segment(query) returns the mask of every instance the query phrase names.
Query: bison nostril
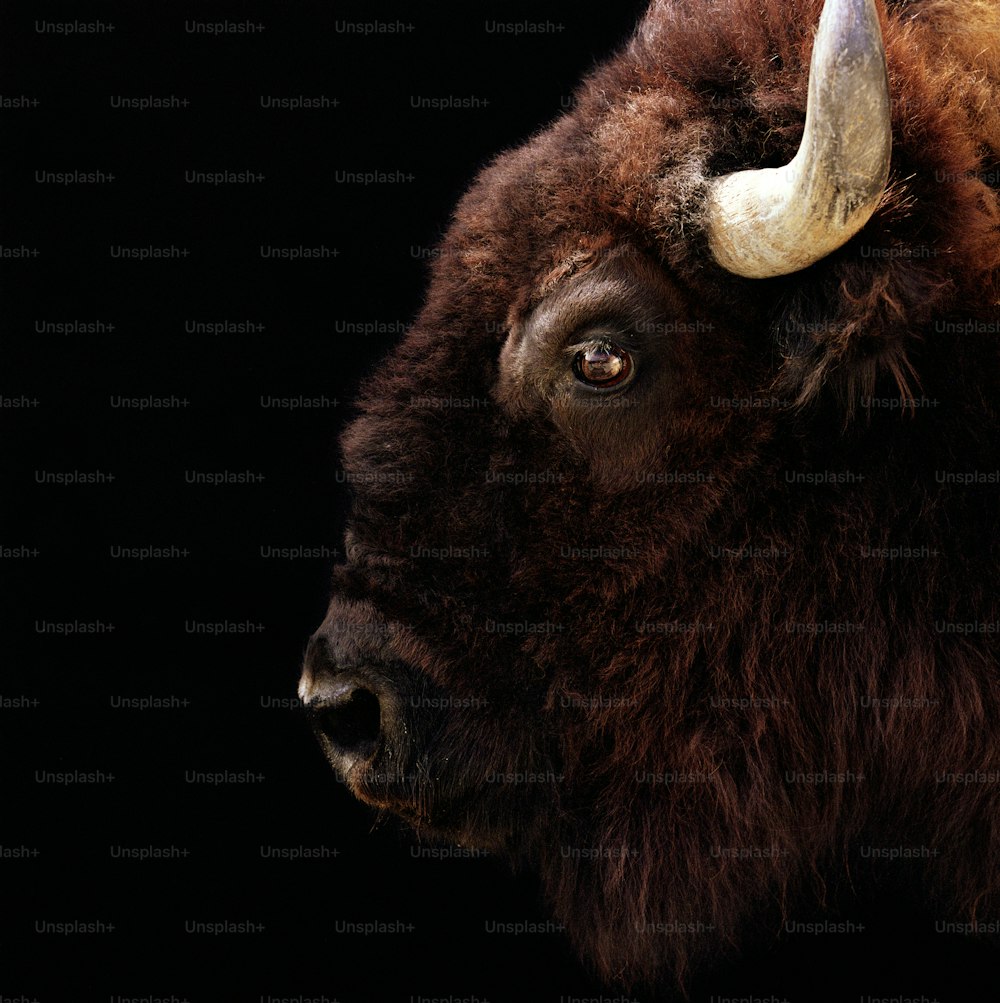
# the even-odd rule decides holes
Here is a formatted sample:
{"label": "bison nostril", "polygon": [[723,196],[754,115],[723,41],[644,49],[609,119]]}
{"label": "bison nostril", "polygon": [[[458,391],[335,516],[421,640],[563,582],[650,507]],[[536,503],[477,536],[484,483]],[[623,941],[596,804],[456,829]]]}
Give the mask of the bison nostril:
{"label": "bison nostril", "polygon": [[336,697],[317,709],[316,719],[318,728],[341,753],[366,754],[373,750],[380,733],[381,721],[381,707],[378,697],[371,691],[353,683],[346,683]]}

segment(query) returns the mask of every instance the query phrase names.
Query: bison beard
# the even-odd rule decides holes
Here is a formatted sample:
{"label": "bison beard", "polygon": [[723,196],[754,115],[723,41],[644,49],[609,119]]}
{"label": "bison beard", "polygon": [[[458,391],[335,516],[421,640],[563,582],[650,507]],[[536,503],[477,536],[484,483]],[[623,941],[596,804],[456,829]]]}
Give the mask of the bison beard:
{"label": "bison beard", "polygon": [[[921,876],[931,919],[989,919],[1000,905],[1000,800],[996,781],[1000,704],[995,638],[998,627],[997,335],[1000,331],[1000,15],[991,0],[896,0],[879,8],[891,99],[892,154],[888,183],[865,227],[822,258],[789,273],[746,279],[719,265],[706,207],[719,176],[789,163],[801,143],[818,0],[658,0],[625,50],[581,85],[572,112],[485,170],[461,202],[435,260],[425,306],[404,341],[367,384],[341,446],[355,502],[329,614],[311,643],[300,688],[331,762],[361,799],[407,818],[420,832],[487,847],[535,866],[581,954],[616,984],[688,976],[697,965],[742,947],[753,929],[779,930],[782,917],[815,919],[835,874],[862,884],[875,868],[864,846],[931,847]],[[622,385],[602,389],[579,379],[583,352],[635,366]]]}

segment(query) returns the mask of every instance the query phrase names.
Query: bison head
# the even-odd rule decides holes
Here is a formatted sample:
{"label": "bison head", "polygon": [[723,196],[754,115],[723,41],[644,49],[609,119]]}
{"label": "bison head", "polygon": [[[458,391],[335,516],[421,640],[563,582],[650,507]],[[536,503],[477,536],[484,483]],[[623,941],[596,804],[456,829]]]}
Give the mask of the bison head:
{"label": "bison head", "polygon": [[[328,615],[310,643],[300,689],[331,763],[358,797],[427,833],[526,859],[540,870],[557,915],[604,974],[628,980],[684,970],[772,909],[787,910],[863,839],[899,836],[996,861],[996,800],[935,781],[935,771],[988,761],[996,710],[995,659],[981,643],[934,630],[937,620],[988,619],[994,577],[986,494],[939,481],[938,470],[993,468],[995,420],[983,380],[996,381],[996,350],[948,335],[947,318],[996,317],[997,193],[975,173],[997,148],[995,18],[982,4],[898,2],[881,14],[872,1],[806,0],[657,0],[625,50],[582,84],[572,110],[521,148],[497,158],[464,196],[436,256],[425,306],[403,342],[364,388],[341,448],[355,500]],[[956,911],[995,891],[998,876],[955,859],[929,881]],[[904,547],[927,549],[920,562],[895,558]],[[948,18],[977,16],[951,39]]]}

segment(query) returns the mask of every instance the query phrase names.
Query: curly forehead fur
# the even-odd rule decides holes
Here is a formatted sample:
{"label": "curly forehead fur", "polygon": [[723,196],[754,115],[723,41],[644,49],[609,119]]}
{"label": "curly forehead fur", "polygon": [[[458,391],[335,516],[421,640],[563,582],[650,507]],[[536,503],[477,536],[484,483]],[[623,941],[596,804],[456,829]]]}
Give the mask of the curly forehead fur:
{"label": "curly forehead fur", "polygon": [[[939,624],[998,621],[997,486],[942,481],[940,471],[996,471],[1000,246],[1000,8],[991,0],[894,0],[879,6],[893,103],[891,181],[871,221],[839,250],[802,272],[766,280],[739,279],[713,262],[700,218],[707,181],[730,171],[786,164],[802,139],[810,53],[821,0],[655,0],[627,47],[582,83],[571,112],[485,169],[460,203],[433,267],[426,303],[411,332],[367,384],[342,446],[357,496],[328,626],[349,614],[394,625],[387,656],[405,665],[409,684],[455,698],[431,726],[415,719],[396,757],[422,766],[412,785],[390,795],[371,786],[355,792],[427,830],[501,849],[539,869],[553,908],[586,958],[615,984],[676,977],[803,907],[812,917],[831,873],[864,875],[858,845],[889,841],[940,847],[923,880],[938,915],[968,918],[1000,906],[1000,807],[996,785],[939,783],[940,773],[997,770],[1000,675],[987,634],[941,630]],[[564,303],[606,295],[633,296],[628,313],[667,333],[642,349],[657,359],[659,381],[609,404],[580,405],[554,389],[563,371],[546,317],[568,325]],[[539,783],[497,784],[486,778],[507,772],[542,776]],[[723,854],[718,848],[774,848],[773,854]],[[744,399],[774,403],[760,408],[712,403]],[[872,407],[872,397],[905,405]]]}

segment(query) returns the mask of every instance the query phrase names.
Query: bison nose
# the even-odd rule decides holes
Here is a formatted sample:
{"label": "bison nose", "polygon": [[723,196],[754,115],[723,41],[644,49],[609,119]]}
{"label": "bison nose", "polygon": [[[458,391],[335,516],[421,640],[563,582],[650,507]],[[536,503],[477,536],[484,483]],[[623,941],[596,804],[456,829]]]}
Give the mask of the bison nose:
{"label": "bison nose", "polygon": [[378,659],[360,656],[358,652],[338,645],[319,632],[310,642],[298,688],[299,697],[332,765],[344,776],[361,763],[369,763],[382,752],[395,747],[402,728],[403,711],[399,685]]}
{"label": "bison nose", "polygon": [[312,687],[312,694],[306,705],[316,729],[329,744],[331,751],[347,766],[354,761],[370,758],[376,748],[382,729],[383,709],[377,687],[369,681],[352,674],[338,674]]}

